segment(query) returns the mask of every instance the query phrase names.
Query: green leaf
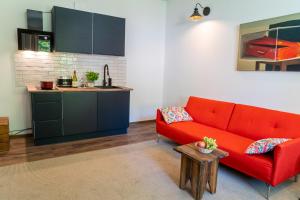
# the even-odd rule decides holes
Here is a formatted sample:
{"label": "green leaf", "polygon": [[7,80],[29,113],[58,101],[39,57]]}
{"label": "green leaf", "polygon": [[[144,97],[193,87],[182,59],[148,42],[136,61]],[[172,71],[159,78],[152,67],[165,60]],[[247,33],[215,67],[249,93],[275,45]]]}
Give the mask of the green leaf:
{"label": "green leaf", "polygon": [[88,81],[93,82],[97,80],[98,80],[99,76],[99,73],[90,71],[86,72],[86,77]]}

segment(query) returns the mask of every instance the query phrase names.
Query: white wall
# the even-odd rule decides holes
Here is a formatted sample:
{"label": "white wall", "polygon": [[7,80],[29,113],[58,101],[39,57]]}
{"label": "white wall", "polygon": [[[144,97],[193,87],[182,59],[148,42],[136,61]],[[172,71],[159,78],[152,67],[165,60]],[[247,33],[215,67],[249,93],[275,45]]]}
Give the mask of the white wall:
{"label": "white wall", "polygon": [[[76,0],[76,9],[89,11],[123,17],[127,19],[126,30],[126,47],[127,69],[127,80],[128,86],[134,88],[131,98],[131,121],[137,121],[155,118],[155,109],[162,104],[163,94],[163,78],[165,34],[165,20],[166,2],[161,0],[80,0]],[[27,8],[44,11],[50,11],[54,5],[73,8],[73,0],[9,0],[0,2],[0,6],[1,10],[0,15],[1,22],[0,41],[0,116],[9,116],[10,120],[10,129],[13,130],[31,127],[30,106],[30,100],[25,88],[17,88],[15,84],[15,76],[14,55],[17,49],[17,43],[16,28],[26,28],[26,21],[25,12]],[[45,15],[47,23],[45,24],[46,30],[50,30],[50,24],[49,15]]]}
{"label": "white wall", "polygon": [[[77,9],[123,17],[127,18],[126,33],[127,85],[135,89],[131,96],[131,121],[153,119],[155,115],[155,109],[163,103],[167,105],[184,104],[190,95],[219,99],[260,106],[300,113],[299,103],[300,99],[300,73],[292,72],[236,72],[236,63],[238,35],[238,24],[300,12],[300,2],[295,0],[282,1],[278,0],[253,0],[249,1],[231,0],[221,1],[201,0],[202,4],[211,6],[212,14],[199,23],[193,23],[187,20],[193,9],[195,0],[75,0]],[[17,47],[16,27],[26,28],[26,21],[25,12],[26,8],[48,11],[55,5],[73,8],[73,0],[11,0],[0,2],[1,11],[0,16],[1,21],[0,42],[0,116],[10,116],[10,130],[27,128],[31,126],[30,107],[30,100],[25,88],[18,88],[15,84],[15,74],[14,57]],[[46,30],[50,29],[49,15],[45,15],[46,21]],[[167,7],[167,21],[165,18]]]}
{"label": "white wall", "polygon": [[202,0],[201,3],[210,6],[212,10],[211,15],[198,23],[188,22],[187,17],[192,13],[195,1],[189,0],[169,0],[167,5],[166,52],[166,63],[164,79],[164,105],[184,104],[189,96],[192,95],[230,101],[282,110],[291,112],[300,113],[300,72],[240,72],[236,71],[238,39],[239,24],[259,20],[300,12],[300,1],[292,0],[287,0],[283,1],[279,0],[250,0],[246,1],[236,0],[227,0],[220,1]]}

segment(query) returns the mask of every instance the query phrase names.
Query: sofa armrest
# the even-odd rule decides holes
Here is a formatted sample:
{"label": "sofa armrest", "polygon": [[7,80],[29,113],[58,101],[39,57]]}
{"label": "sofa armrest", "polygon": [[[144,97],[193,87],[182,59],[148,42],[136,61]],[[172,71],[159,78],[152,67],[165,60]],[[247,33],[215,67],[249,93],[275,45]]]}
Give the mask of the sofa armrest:
{"label": "sofa armrest", "polygon": [[300,138],[297,138],[284,143],[277,146],[276,147],[274,151],[274,165],[273,178],[272,185],[275,186],[289,178],[294,176],[300,173]]}
{"label": "sofa armrest", "polygon": [[156,121],[164,121],[162,114],[160,110],[161,109],[157,109]]}
{"label": "sofa armrest", "polygon": [[161,109],[157,109],[156,122],[156,130],[158,134],[159,132],[158,128],[159,130],[159,126],[160,127],[163,125],[167,125],[163,118],[162,114],[160,110]]}

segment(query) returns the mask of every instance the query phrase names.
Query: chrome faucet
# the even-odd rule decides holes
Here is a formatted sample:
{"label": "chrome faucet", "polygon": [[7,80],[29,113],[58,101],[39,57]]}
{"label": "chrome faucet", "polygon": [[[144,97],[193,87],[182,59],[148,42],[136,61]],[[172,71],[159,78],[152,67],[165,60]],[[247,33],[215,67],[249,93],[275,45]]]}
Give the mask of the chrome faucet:
{"label": "chrome faucet", "polygon": [[[112,86],[112,79],[110,78],[109,69],[108,65],[106,64],[104,67],[104,74],[103,85],[104,87],[108,86],[108,87]],[[108,83],[106,80],[106,74],[108,77]]]}

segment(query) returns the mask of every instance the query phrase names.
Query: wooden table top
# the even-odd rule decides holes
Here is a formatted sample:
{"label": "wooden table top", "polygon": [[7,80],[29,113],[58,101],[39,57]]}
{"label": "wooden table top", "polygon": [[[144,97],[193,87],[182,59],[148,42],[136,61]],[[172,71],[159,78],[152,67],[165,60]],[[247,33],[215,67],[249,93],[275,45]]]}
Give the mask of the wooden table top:
{"label": "wooden table top", "polygon": [[47,92],[45,93],[54,92],[103,92],[120,91],[131,91],[134,89],[130,88],[121,86],[118,86],[118,88],[105,89],[101,88],[64,88],[56,86],[55,86],[53,90],[43,90],[39,87],[32,85],[27,85],[27,91],[30,93],[36,93]]}
{"label": "wooden table top", "polygon": [[213,153],[207,154],[201,153],[195,145],[195,143],[191,143],[191,144],[184,145],[174,148],[174,150],[191,158],[197,161],[202,162],[211,162],[217,159],[223,158],[228,156],[229,154],[229,153],[220,149],[217,149],[212,152]]}
{"label": "wooden table top", "polygon": [[0,125],[8,125],[9,123],[9,121],[8,117],[0,117]]}

